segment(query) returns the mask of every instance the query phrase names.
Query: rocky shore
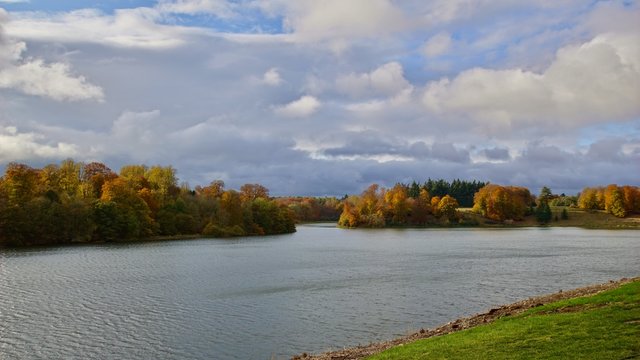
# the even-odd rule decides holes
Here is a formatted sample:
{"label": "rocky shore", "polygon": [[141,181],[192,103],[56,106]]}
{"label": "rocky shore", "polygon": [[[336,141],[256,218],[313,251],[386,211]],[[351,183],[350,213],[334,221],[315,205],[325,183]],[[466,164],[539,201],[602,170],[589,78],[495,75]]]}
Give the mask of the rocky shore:
{"label": "rocky shore", "polygon": [[626,278],[601,284],[593,285],[566,291],[562,291],[552,294],[534,297],[514,303],[493,308],[486,312],[477,314],[470,317],[461,318],[433,329],[422,329],[407,336],[387,341],[361,346],[328,352],[314,355],[305,353],[293,356],[291,360],[305,360],[309,359],[322,360],[345,360],[360,359],[383,351],[396,346],[400,346],[421,339],[448,334],[492,322],[497,319],[506,316],[513,316],[535,307],[562,300],[579,297],[593,295],[599,292],[616,288],[623,284],[640,280],[640,276],[635,278]]}

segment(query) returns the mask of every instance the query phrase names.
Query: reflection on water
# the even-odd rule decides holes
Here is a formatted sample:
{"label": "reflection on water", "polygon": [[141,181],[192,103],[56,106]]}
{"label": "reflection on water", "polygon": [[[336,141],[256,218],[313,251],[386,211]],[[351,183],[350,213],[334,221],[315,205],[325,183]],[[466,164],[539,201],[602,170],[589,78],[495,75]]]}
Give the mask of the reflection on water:
{"label": "reflection on water", "polygon": [[423,327],[429,327],[525,297],[640,274],[640,235],[633,231],[606,231],[558,228],[502,230],[471,229],[449,230],[344,230],[326,225],[300,225],[297,233],[273,237],[80,246],[18,250],[0,250],[0,358],[131,359],[167,358],[186,359],[257,359],[282,358],[305,351],[314,352],[386,339]]}

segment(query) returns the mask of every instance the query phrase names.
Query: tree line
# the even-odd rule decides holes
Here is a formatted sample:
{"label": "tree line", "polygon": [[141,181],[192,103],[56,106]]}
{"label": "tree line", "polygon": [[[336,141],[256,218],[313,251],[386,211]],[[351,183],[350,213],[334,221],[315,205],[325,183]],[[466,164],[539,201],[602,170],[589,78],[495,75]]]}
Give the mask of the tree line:
{"label": "tree line", "polygon": [[640,187],[626,185],[621,187],[615,184],[611,184],[605,187],[585,187],[579,195],[577,203],[579,208],[587,210],[603,210],[617,217],[624,217],[628,214],[633,213],[640,213]]}
{"label": "tree line", "polygon": [[420,190],[419,195],[415,198],[409,195],[409,187],[402,184],[396,184],[392,189],[386,189],[376,184],[371,184],[362,194],[347,197],[343,203],[343,210],[338,222],[340,226],[349,227],[376,227],[413,225],[414,226],[423,226],[431,224],[438,224],[459,223],[462,219],[457,209],[459,205],[458,201],[450,195],[438,196],[432,196],[424,187]]}
{"label": "tree line", "polygon": [[226,189],[223,181],[217,180],[204,187],[198,186],[193,190],[186,184],[179,187],[175,169],[169,166],[126,165],[117,173],[102,163],[94,162],[86,164],[69,159],[57,164],[49,164],[42,168],[33,168],[24,164],[9,163],[0,179],[0,245],[60,244],[77,242],[114,241],[166,236],[198,234],[217,237],[289,233],[295,231],[294,214],[286,205],[280,204],[270,197],[268,189],[258,184],[245,184],[238,190]]}
{"label": "tree line", "polygon": [[402,185],[407,188],[409,197],[416,199],[420,196],[421,190],[425,190],[432,196],[436,196],[440,198],[448,195],[456,199],[460,206],[461,207],[473,207],[474,197],[476,192],[487,184],[486,182],[478,181],[475,180],[471,181],[456,179],[451,182],[449,182],[443,179],[433,180],[430,178],[421,185],[414,181],[410,184]]}
{"label": "tree line", "polygon": [[338,221],[340,215],[342,210],[342,200],[332,197],[279,197],[274,199],[279,205],[287,206],[293,213],[296,222],[334,222]]}
{"label": "tree line", "polygon": [[[473,181],[463,183],[467,185],[459,188],[469,189],[481,185],[473,195],[472,212],[492,221],[501,222],[521,221],[528,216],[534,216],[539,223],[546,224],[552,220],[551,206],[562,207],[561,218],[568,219],[567,206],[577,207],[587,210],[603,210],[615,216],[622,217],[632,213],[640,213],[640,188],[633,186],[624,186],[610,185],[606,187],[586,188],[577,196],[554,195],[548,187],[543,187],[536,198],[527,188],[518,186],[504,186]],[[477,225],[475,221],[459,211],[460,201],[449,194],[441,196],[431,194],[428,190],[431,186],[441,189],[440,195],[445,191],[447,182],[439,181],[426,182],[423,187],[414,182],[410,185],[396,184],[392,189],[386,189],[376,184],[370,186],[359,195],[347,197],[343,203],[343,210],[339,219],[339,225],[345,227],[425,226],[430,225]],[[416,197],[414,191],[419,191]]]}

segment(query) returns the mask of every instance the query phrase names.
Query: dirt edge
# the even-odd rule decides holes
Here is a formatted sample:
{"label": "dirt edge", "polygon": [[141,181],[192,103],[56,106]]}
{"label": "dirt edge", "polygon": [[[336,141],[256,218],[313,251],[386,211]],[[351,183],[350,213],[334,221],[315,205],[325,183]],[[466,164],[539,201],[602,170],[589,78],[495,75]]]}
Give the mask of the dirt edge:
{"label": "dirt edge", "polygon": [[593,285],[566,291],[561,291],[556,293],[534,297],[514,303],[493,308],[486,312],[477,314],[470,317],[461,318],[432,329],[422,329],[409,335],[391,340],[338,350],[312,355],[305,353],[293,356],[291,360],[305,360],[309,359],[320,360],[349,360],[360,359],[381,352],[390,348],[423,339],[447,334],[471,328],[480,325],[490,323],[501,317],[517,315],[531,308],[562,300],[593,295],[603,291],[613,289],[627,283],[640,280],[640,276],[632,278],[623,278],[617,281],[612,280],[606,283]]}

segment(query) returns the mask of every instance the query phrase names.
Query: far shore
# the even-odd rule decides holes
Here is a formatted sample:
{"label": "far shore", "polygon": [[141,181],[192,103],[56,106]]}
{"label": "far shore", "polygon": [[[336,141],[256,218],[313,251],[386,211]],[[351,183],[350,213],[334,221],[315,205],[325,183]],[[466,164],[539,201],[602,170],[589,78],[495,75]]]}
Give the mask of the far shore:
{"label": "far shore", "polygon": [[[397,226],[381,228],[371,228],[361,227],[361,229],[377,230],[382,229],[459,229],[463,228],[474,229],[513,229],[537,227],[541,228],[558,227],[572,227],[593,230],[640,230],[640,215],[631,215],[624,218],[617,218],[602,211],[596,212],[588,212],[580,210],[574,210],[569,220],[553,220],[547,224],[538,224],[531,216],[523,220],[503,223],[491,221],[462,209],[464,216],[470,216],[476,218],[477,224],[432,224],[425,226]],[[27,244],[19,246],[4,246],[4,248],[16,248],[49,247],[83,245],[110,244],[118,244],[152,242],[206,239],[234,239],[239,237],[216,237],[199,234],[183,234],[181,235],[162,235],[133,239],[125,239],[111,242],[101,241],[80,241],[61,244]],[[304,222],[296,225],[333,224],[338,226],[336,221],[320,221],[316,222]],[[273,234],[269,235],[246,235],[241,237],[258,237],[278,235],[283,234]]]}
{"label": "far shore", "polygon": [[399,338],[355,347],[329,351],[321,354],[310,354],[304,353],[293,356],[291,360],[304,360],[308,359],[321,360],[351,360],[362,359],[397,346],[401,346],[419,340],[448,334],[490,323],[504,316],[513,316],[524,312],[530,309],[558,301],[586,296],[594,295],[600,292],[617,288],[624,284],[639,281],[640,277],[624,278],[617,280],[612,280],[606,283],[598,284],[565,291],[561,290],[556,293],[530,298],[507,305],[503,305],[469,317],[460,318],[433,329],[423,329]]}
{"label": "far shore", "polygon": [[[576,208],[564,207],[551,207],[553,217],[550,222],[543,224],[538,223],[534,215],[525,216],[524,219],[518,220],[495,221],[484,217],[472,211],[471,208],[462,208],[458,210],[464,220],[459,223],[439,222],[421,226],[410,225],[388,226],[382,228],[492,228],[500,228],[551,227],[572,227],[588,229],[613,230],[640,230],[640,214],[630,214],[623,218],[619,218],[600,210],[593,210],[589,211]],[[567,210],[568,219],[562,219],[561,214],[563,209]]]}

